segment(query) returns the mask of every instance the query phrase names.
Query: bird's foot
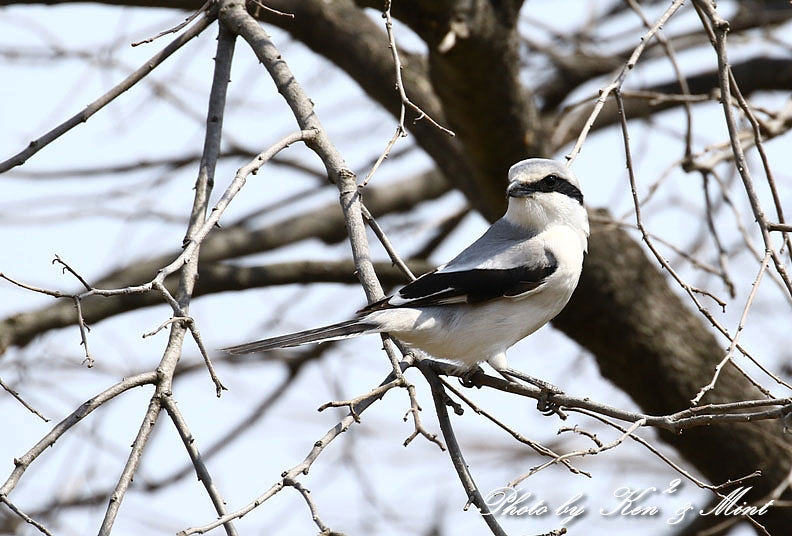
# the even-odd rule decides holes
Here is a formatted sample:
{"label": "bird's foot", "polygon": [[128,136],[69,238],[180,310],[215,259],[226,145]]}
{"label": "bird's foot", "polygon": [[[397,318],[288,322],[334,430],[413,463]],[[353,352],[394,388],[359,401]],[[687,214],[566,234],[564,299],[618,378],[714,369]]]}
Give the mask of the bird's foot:
{"label": "bird's foot", "polygon": [[537,410],[545,416],[550,416],[554,414],[558,415],[562,420],[566,420],[567,416],[558,403],[552,400],[553,396],[564,393],[559,390],[553,391],[545,389],[541,389],[540,396],[537,402]]}
{"label": "bird's foot", "polygon": [[462,370],[458,380],[463,387],[470,388],[478,386],[472,379],[478,372],[484,373],[483,369],[479,365],[475,365],[472,367],[467,367]]}
{"label": "bird's foot", "polygon": [[557,414],[563,421],[567,418],[566,414],[561,410],[559,405],[551,399],[556,395],[563,394],[562,390],[549,382],[533,377],[516,370],[509,368],[498,370],[502,375],[508,379],[515,378],[524,381],[533,385],[540,389],[540,397],[537,402],[537,410],[547,416]]}
{"label": "bird's foot", "polygon": [[510,368],[498,369],[502,375],[507,376],[507,379],[514,378],[524,381],[552,394],[560,394],[564,392],[561,389],[546,381],[536,378],[514,369]]}

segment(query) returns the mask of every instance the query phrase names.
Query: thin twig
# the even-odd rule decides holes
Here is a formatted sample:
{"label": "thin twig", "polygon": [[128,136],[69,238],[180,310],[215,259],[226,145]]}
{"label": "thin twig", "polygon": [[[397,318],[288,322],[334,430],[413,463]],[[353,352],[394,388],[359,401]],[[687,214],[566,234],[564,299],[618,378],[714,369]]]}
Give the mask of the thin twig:
{"label": "thin twig", "polygon": [[622,444],[628,437],[632,437],[635,431],[646,424],[646,419],[639,419],[632,424],[620,437],[609,443],[595,446],[588,449],[574,451],[558,456],[556,459],[550,460],[532,469],[527,473],[518,477],[506,485],[509,487],[515,487],[532,475],[548,467],[557,463],[566,461],[570,458],[575,457],[581,457],[600,454],[600,453],[614,448]]}
{"label": "thin twig", "polygon": [[216,389],[216,396],[220,398],[223,390],[227,390],[220,380],[215,370],[194,319],[190,317],[187,325],[194,340],[199,349]]}
{"label": "thin twig", "polygon": [[[776,271],[784,282],[788,292],[792,297],[792,280],[787,272],[783,262],[773,246],[767,226],[767,220],[758,198],[741,142],[732,107],[732,75],[729,67],[726,43],[726,36],[729,30],[729,23],[722,18],[710,3],[694,0],[694,4],[701,15],[704,23],[704,14],[706,14],[705,28],[714,33],[715,38],[713,44],[718,62],[718,75],[721,89],[722,105],[726,122],[735,163],[742,181],[756,221],[760,229],[766,250],[770,252]],[[757,143],[761,143],[761,138],[756,138]],[[747,114],[751,110],[746,106]]]}
{"label": "thin twig", "polygon": [[[234,443],[231,441],[252,430],[255,423],[267,415],[267,411],[275,404],[293,383],[298,373],[304,365],[316,358],[326,349],[328,345],[314,347],[309,351],[298,354],[295,358],[284,361],[289,371],[282,381],[257,404],[250,408],[249,412],[210,444],[202,454],[202,459],[206,462]],[[164,474],[155,480],[148,480],[141,486],[145,492],[155,492],[174,484],[196,471],[191,461],[181,468],[168,474]],[[73,504],[97,504],[103,501],[111,494],[111,490],[98,490],[92,494],[90,499],[83,498],[74,499]],[[183,373],[198,368],[198,364],[177,367],[176,374]],[[51,509],[49,505],[44,505],[42,512]],[[321,352],[317,352],[316,348],[321,348]]]}
{"label": "thin twig", "polygon": [[788,224],[772,223],[767,224],[768,230],[773,231],[778,231],[786,233],[792,233],[792,225]]}
{"label": "thin twig", "polygon": [[64,274],[67,271],[74,275],[80,282],[88,291],[92,290],[92,286],[77,272],[68,264],[64,261],[56,254],[52,262],[52,264],[58,263],[62,265]]}
{"label": "thin twig", "polygon": [[10,394],[18,401],[27,409],[34,414],[40,418],[45,422],[51,421],[45,417],[37,410],[29,404],[20,396],[18,392],[3,382],[2,378],[0,378],[0,387],[1,387]]}
{"label": "thin twig", "polygon": [[587,431],[582,429],[576,424],[572,427],[563,427],[558,430],[557,434],[559,435],[565,432],[572,432],[570,433],[581,435],[590,439],[593,443],[599,447],[603,447],[603,443],[599,439],[596,434]]}
{"label": "thin twig", "polygon": [[398,254],[383,230],[365,206],[365,205],[361,203],[361,210],[363,217],[380,241],[394,264],[396,266],[407,276],[410,281],[414,281],[416,278],[410,269]]}
{"label": "thin twig", "polygon": [[4,279],[17,286],[24,289],[58,298],[69,298],[73,300],[77,317],[77,322],[81,337],[81,341],[86,357],[82,364],[86,364],[89,368],[93,366],[95,361],[89,350],[87,339],[87,333],[89,329],[86,324],[82,315],[81,298],[94,292],[94,288],[80,295],[74,294],[69,294],[59,291],[46,289],[30,285],[16,280],[0,272],[0,278]]}
{"label": "thin twig", "polygon": [[286,136],[258,155],[250,162],[238,170],[236,175],[224,193],[215,205],[205,223],[190,235],[181,254],[169,264],[159,269],[155,278],[143,284],[113,289],[102,289],[94,288],[79,294],[72,294],[36,287],[16,280],[0,272],[0,277],[24,289],[49,295],[58,298],[72,298],[76,296],[82,299],[95,295],[107,297],[144,293],[157,289],[171,306],[176,314],[184,316],[184,312],[176,300],[164,286],[164,279],[180,269],[193,254],[208,234],[218,223],[220,218],[232,200],[244,185],[249,175],[254,173],[277,153],[298,141],[310,141],[315,134],[314,130],[296,132]]}
{"label": "thin twig", "polygon": [[381,385],[362,395],[348,400],[338,401],[332,401],[322,404],[317,411],[321,412],[331,407],[348,407],[350,413],[353,417],[356,423],[360,423],[360,416],[355,410],[355,406],[363,401],[373,397],[377,399],[382,398],[388,391],[397,386],[401,386],[403,382],[398,379],[394,380],[386,384]]}
{"label": "thin twig", "polygon": [[[714,178],[718,183],[721,189],[721,195],[723,200],[729,207],[734,217],[735,224],[746,247],[756,259],[757,263],[761,263],[763,257],[750,235],[750,234],[744,223],[742,215],[734,200],[728,191],[728,185],[714,168],[706,168],[703,164],[700,168]],[[784,283],[778,275],[774,272],[768,272],[776,285],[783,291],[785,291]],[[786,299],[792,304],[792,297],[785,292]]]}
{"label": "thin twig", "polygon": [[703,192],[705,203],[705,212],[707,225],[718,253],[718,261],[720,269],[720,276],[724,283],[732,299],[736,298],[735,286],[728,273],[727,266],[728,253],[724,247],[714,221],[715,214],[715,210],[712,205],[709,194],[709,174],[701,169]]}
{"label": "thin twig", "polygon": [[764,273],[766,271],[771,256],[769,250],[762,261],[758,274],[755,279],[743,310],[737,327],[729,347],[724,357],[716,366],[712,379],[708,384],[701,388],[691,402],[694,406],[698,404],[706,393],[714,388],[723,367],[732,359],[739,337],[743,330],[746,322],[747,316],[756,295]]}
{"label": "thin twig", "polygon": [[[286,485],[287,480],[294,481],[301,474],[308,474],[312,465],[330,443],[340,435],[345,432],[356,422],[351,412],[331,428],[318,440],[314,443],[313,447],[301,463],[282,473],[281,479],[253,501],[241,508],[203,526],[190,528],[179,532],[177,536],[189,536],[193,534],[203,534],[231,520],[242,517],[262,504],[281,491]],[[380,397],[376,394],[366,398],[355,404],[354,411],[359,416]],[[396,379],[395,374],[391,373],[380,385],[385,385]]]}
{"label": "thin twig", "polygon": [[[770,189],[779,222],[783,224],[785,222],[785,218],[781,201],[775,182],[774,175],[770,166],[768,157],[765,150],[762,135],[762,129],[757,118],[754,114],[751,107],[742,94],[730,66],[729,68],[730,85],[739,104],[751,125],[755,145],[761,159],[769,189]],[[784,237],[790,259],[792,259],[792,238],[786,233]],[[765,224],[769,231],[770,223],[766,221]]]}
{"label": "thin twig", "polygon": [[143,334],[142,338],[146,338],[156,334],[167,326],[176,323],[180,323],[184,325],[189,329],[192,336],[198,347],[211,378],[216,388],[216,396],[219,398],[224,390],[227,390],[220,380],[215,370],[197,327],[195,320],[191,317],[174,316],[166,320],[157,328],[154,331]]}
{"label": "thin twig", "polygon": [[399,120],[395,132],[386,145],[384,150],[377,159],[359,187],[364,188],[369,182],[382,163],[389,155],[391,150],[400,137],[406,137],[408,133],[404,123],[407,107],[418,113],[418,117],[413,122],[417,122],[425,118],[432,125],[450,136],[455,136],[454,132],[442,126],[411,101],[405,91],[402,76],[402,65],[400,60],[393,30],[393,24],[391,14],[391,0],[386,0],[382,16],[385,21],[385,26],[389,44],[395,67],[396,89],[400,97],[400,107]]}
{"label": "thin twig", "polygon": [[171,28],[160,32],[152,37],[139,41],[131,43],[132,48],[143,44],[150,43],[161,37],[172,33],[176,33],[186,26],[203,12],[207,11],[213,0],[207,0],[200,8],[182,22]]}
{"label": "thin twig", "polygon": [[142,335],[142,338],[147,338],[155,335],[171,324],[184,321],[184,317],[178,317],[174,316],[174,317],[169,318],[163,322],[154,330],[150,332],[147,332]]}
{"label": "thin twig", "polygon": [[86,401],[67,417],[61,421],[47,434],[22,456],[14,459],[14,469],[4,484],[0,488],[0,495],[8,495],[16,486],[26,470],[45,450],[53,445],[61,436],[93,411],[110,400],[132,388],[154,383],[157,376],[156,372],[152,371],[127,378]]}
{"label": "thin twig", "polygon": [[185,44],[198,35],[212,23],[215,17],[214,11],[210,10],[202,19],[198,20],[195,24],[147,61],[138,69],[113,88],[90,104],[83,110],[35,140],[31,141],[28,147],[4,161],[0,163],[0,173],[22,164],[43,148],[73,128],[86,121],[94,114],[145,77],[156,67]]}
{"label": "thin twig", "polygon": [[85,323],[82,312],[81,301],[78,296],[74,296],[73,298],[77,315],[77,319],[82,341],[81,342],[84,348],[85,356],[86,356],[82,363],[89,368],[93,367],[95,360],[91,354],[88,346],[87,337],[87,333],[90,329]]}
{"label": "thin twig", "polygon": [[625,64],[615,78],[609,85],[602,89],[594,107],[581,132],[574,147],[566,157],[567,165],[571,166],[582,147],[591,128],[611,93],[620,89],[629,71],[633,69],[644,49],[653,36],[659,31],[661,27],[683,4],[685,0],[674,0],[671,5],[661,16],[649,30],[641,37],[641,42],[634,50]]}
{"label": "thin twig", "polygon": [[[626,160],[636,218],[636,224],[642,235],[642,239],[658,261],[687,293],[702,315],[732,343],[732,338],[728,331],[715,319],[711,312],[704,307],[696,296],[696,292],[705,294],[718,301],[723,308],[726,304],[707,291],[691,286],[682,279],[655,247],[650,239],[641,219],[641,210],[637,192],[636,182],[629,142],[629,135],[627,125],[627,120],[624,110],[623,101],[619,91],[615,89],[614,93],[621,123]],[[740,367],[733,363],[736,369],[740,373],[761,391],[769,397],[769,392],[754,380]]]}
{"label": "thin twig", "polygon": [[[715,276],[722,277],[721,272],[717,268],[694,257],[689,253],[683,249],[655,234],[647,232],[648,236],[654,241],[663,245],[669,248],[677,255],[689,262],[692,266]],[[635,224],[613,219],[609,217],[604,217],[590,214],[588,219],[592,222],[596,222],[635,230],[639,230]],[[640,204],[643,205],[646,198],[645,196]]]}
{"label": "thin twig", "polygon": [[[163,396],[163,407],[168,413],[182,440],[194,467],[198,480],[202,483],[214,506],[217,513],[221,516],[227,513],[225,501],[217,488],[195,443],[195,439],[191,433],[187,424],[176,403],[171,394],[165,393]],[[238,533],[231,520],[224,525],[228,536],[238,536]]]}
{"label": "thin twig", "polygon": [[[202,157],[195,185],[192,209],[183,242],[186,246],[180,258],[158,272],[150,287],[158,290],[172,307],[175,316],[188,317],[189,305],[198,275],[199,246],[208,232],[207,225],[212,220],[211,227],[218,221],[222,209],[206,217],[213,185],[216,166],[220,151],[223,118],[236,36],[220,23],[212,86],[210,92]],[[99,531],[99,536],[109,536],[118,513],[122,501],[136,472],[163,405],[171,395],[175,370],[181,356],[187,327],[181,322],[172,324],[169,339],[156,369],[157,379],[155,392],[150,401],[120,477],[112,494]],[[171,296],[163,283],[168,271],[179,271],[178,291],[175,297]],[[234,536],[233,526],[225,525],[228,536]],[[225,197],[220,200],[227,205],[231,200]],[[235,179],[232,184],[239,182]]]}
{"label": "thin twig", "polygon": [[313,520],[319,529],[321,534],[326,534],[330,532],[327,526],[321,519],[318,513],[318,509],[310,496],[310,491],[302,485],[299,481],[291,479],[284,479],[284,485],[292,487],[296,489],[301,494],[309,508]]}
{"label": "thin twig", "polygon": [[[369,304],[383,298],[384,294],[373,266],[362,213],[362,204],[354,173],[349,168],[322,126],[315,112],[313,103],[298,82],[278,49],[267,34],[242,6],[229,0],[221,0],[220,17],[226,24],[246,40],[267,70],[292,111],[297,122],[303,132],[311,131],[314,135],[305,142],[320,158],[326,166],[330,180],[337,186],[356,271]],[[383,335],[383,347],[392,367],[395,378],[403,382],[411,401],[411,408],[419,407],[415,398],[415,390],[410,388],[410,383],[403,379],[398,353],[392,341]],[[427,433],[420,424],[417,412],[414,412],[416,429],[431,440],[433,436]]]}
{"label": "thin twig", "polygon": [[0,494],[0,501],[4,504],[13,512],[27,523],[31,525],[44,534],[48,536],[53,536],[49,530],[40,523],[33,519],[9,500],[5,494]]}
{"label": "thin twig", "polygon": [[[656,34],[656,38],[663,48],[670,62],[681,89],[682,93],[682,97],[690,97],[690,91],[687,80],[679,66],[672,43],[667,39],[662,31],[658,30]],[[684,157],[689,158],[692,152],[692,118],[691,99],[684,98],[679,101],[681,101],[685,112],[686,120],[685,146]],[[629,6],[641,19],[644,25],[647,29],[651,28],[650,23],[641,9],[640,6],[636,0],[626,0]]]}
{"label": "thin twig", "polygon": [[295,18],[295,15],[291,13],[283,12],[265,5],[261,0],[252,0],[257,6],[271,13],[276,15],[281,16],[288,18]]}
{"label": "thin twig", "polygon": [[[695,477],[690,473],[663,454],[647,441],[636,435],[629,435],[633,440],[644,446],[668,465],[691,482],[695,483],[700,488],[709,490],[722,499],[727,498],[719,490],[721,486],[708,484]],[[624,427],[590,411],[576,409],[575,411],[589,416],[614,428],[623,432],[627,432]],[[755,520],[752,516],[745,514],[741,515],[759,529],[767,536],[771,536],[762,525]],[[752,473],[741,478],[741,481],[750,477],[755,473]]]}
{"label": "thin twig", "polygon": [[449,453],[450,458],[468,497],[469,503],[476,506],[493,535],[498,536],[508,536],[499,524],[486,503],[473,479],[456,438],[446,407],[447,395],[439,378],[426,361],[418,361],[418,367],[430,385],[436,411],[440,425]]}
{"label": "thin twig", "polygon": [[549,457],[560,461],[574,474],[581,474],[590,478],[590,473],[579,469],[570,464],[567,460],[561,460],[559,455],[547,447],[526,437],[510,427],[474,403],[459,390],[442,378],[439,378],[445,388],[449,390],[462,400],[476,413],[483,416],[507,432],[518,441],[529,446],[540,455]]}
{"label": "thin twig", "polygon": [[415,122],[425,119],[435,127],[451,137],[455,136],[454,132],[442,126],[433,119],[409,99],[404,88],[404,84],[402,78],[402,66],[399,58],[398,51],[392,26],[391,9],[392,0],[385,0],[385,7],[382,16],[385,21],[386,31],[388,36],[389,44],[394,62],[396,78],[396,86],[400,96],[401,102],[401,111],[399,124],[402,130],[404,130],[404,108],[408,107],[414,110],[419,116],[413,121]]}
{"label": "thin twig", "polygon": [[[621,409],[594,401],[587,397],[576,397],[561,393],[553,393],[552,401],[560,407],[570,410],[574,408],[584,409],[608,417],[631,423],[645,419],[645,426],[661,428],[675,433],[690,428],[715,424],[754,422],[761,420],[776,420],[792,413],[792,398],[779,398],[703,406],[701,411],[691,408],[675,414],[656,416]],[[537,400],[546,396],[546,392],[536,386],[509,381],[480,372],[465,376],[473,387],[487,387]],[[452,364],[426,359],[421,362],[439,374],[459,377],[462,373]],[[757,407],[770,407],[762,411],[744,412],[742,410]]]}
{"label": "thin twig", "polygon": [[403,419],[406,423],[410,414],[413,418],[414,430],[403,442],[403,446],[407,447],[419,434],[439,447],[441,451],[446,451],[446,447],[439,439],[436,433],[432,433],[425,429],[420,418],[421,407],[418,403],[414,385],[410,383],[406,387],[410,399],[411,405],[410,409],[404,415]]}

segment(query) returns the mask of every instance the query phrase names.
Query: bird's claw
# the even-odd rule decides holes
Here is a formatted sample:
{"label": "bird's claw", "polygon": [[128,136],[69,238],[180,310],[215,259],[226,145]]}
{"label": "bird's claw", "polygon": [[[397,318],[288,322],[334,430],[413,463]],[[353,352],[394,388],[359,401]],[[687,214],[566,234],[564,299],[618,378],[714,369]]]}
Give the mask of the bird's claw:
{"label": "bird's claw", "polygon": [[566,420],[567,416],[562,410],[560,405],[556,402],[552,400],[553,396],[564,393],[561,390],[550,384],[541,388],[540,396],[537,402],[537,410],[545,416],[550,416],[554,414],[558,415],[562,420]]}
{"label": "bird's claw", "polygon": [[469,388],[476,387],[477,385],[472,378],[479,372],[483,373],[483,370],[480,366],[476,365],[475,366],[466,370],[458,377],[460,384],[464,387]]}
{"label": "bird's claw", "polygon": [[559,416],[564,421],[568,416],[560,409],[560,405],[551,399],[556,395],[560,395],[564,392],[559,388],[548,382],[528,375],[514,369],[506,368],[498,371],[508,380],[511,381],[515,378],[540,388],[540,396],[537,401],[537,410],[544,415],[549,416],[555,414]]}

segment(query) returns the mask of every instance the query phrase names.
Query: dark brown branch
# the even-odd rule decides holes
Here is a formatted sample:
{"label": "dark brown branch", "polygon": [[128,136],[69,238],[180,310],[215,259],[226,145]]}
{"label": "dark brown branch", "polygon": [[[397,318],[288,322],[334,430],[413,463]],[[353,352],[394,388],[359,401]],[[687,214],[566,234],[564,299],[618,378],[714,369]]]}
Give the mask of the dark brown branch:
{"label": "dark brown branch", "polygon": [[[354,264],[350,261],[297,261],[269,265],[244,267],[218,263],[199,263],[200,277],[193,296],[197,297],[220,292],[244,290],[290,284],[309,284],[323,282],[355,284],[356,280]],[[74,325],[77,321],[69,301],[52,305],[33,312],[19,314],[7,319],[8,335],[11,340],[16,340],[20,345],[49,330]],[[152,293],[107,298],[96,296],[85,299],[83,303],[83,314],[86,321],[92,323],[129,311],[162,304],[161,297]],[[375,263],[375,268],[383,283],[392,286],[408,282],[404,275],[388,262]],[[407,264],[419,273],[424,273],[434,268],[429,263],[417,261],[412,261]],[[176,278],[166,278],[165,286],[172,293],[178,289]]]}

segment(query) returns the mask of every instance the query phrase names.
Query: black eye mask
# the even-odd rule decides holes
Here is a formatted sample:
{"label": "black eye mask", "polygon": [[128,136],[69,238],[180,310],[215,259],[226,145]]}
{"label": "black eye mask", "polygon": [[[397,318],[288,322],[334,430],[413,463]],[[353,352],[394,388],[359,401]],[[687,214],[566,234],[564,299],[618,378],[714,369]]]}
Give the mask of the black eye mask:
{"label": "black eye mask", "polygon": [[539,192],[547,193],[552,192],[557,192],[567,196],[575,200],[583,206],[583,196],[580,190],[566,179],[554,174],[550,174],[539,181],[528,184],[521,184],[511,187],[508,191],[508,195],[512,197],[526,197],[532,193]]}

